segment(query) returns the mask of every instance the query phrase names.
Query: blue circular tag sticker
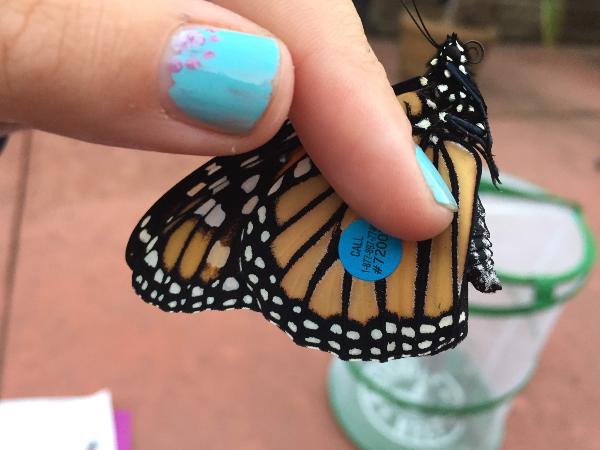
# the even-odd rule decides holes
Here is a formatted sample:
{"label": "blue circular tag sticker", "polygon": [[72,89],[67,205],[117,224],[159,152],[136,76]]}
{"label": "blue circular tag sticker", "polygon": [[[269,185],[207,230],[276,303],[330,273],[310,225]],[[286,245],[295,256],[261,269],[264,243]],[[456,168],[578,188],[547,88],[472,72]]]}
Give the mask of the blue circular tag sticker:
{"label": "blue circular tag sticker", "polygon": [[345,269],[355,277],[367,281],[377,281],[387,277],[394,271],[400,262],[402,254],[402,241],[379,230],[364,220],[360,219],[350,224],[342,233],[338,246],[339,257]]}

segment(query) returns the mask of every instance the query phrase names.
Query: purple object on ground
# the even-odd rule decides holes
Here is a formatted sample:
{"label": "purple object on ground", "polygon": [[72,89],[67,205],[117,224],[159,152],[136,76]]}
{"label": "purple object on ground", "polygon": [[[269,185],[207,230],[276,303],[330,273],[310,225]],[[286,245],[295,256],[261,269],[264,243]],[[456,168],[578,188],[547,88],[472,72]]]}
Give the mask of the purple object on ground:
{"label": "purple object on ground", "polygon": [[114,413],[115,420],[115,424],[117,440],[117,450],[131,450],[131,415],[129,411],[121,410],[116,410]]}

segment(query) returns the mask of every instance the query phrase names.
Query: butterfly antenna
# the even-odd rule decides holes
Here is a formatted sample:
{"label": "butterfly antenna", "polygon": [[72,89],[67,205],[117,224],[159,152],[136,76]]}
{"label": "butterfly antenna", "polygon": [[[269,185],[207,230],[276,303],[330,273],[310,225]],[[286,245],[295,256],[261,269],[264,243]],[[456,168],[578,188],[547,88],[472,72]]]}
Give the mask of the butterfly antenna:
{"label": "butterfly antenna", "polygon": [[404,1],[405,0],[400,0],[402,5],[411,19],[415,24],[421,33],[432,46],[439,48],[439,44],[433,39],[431,35],[427,29],[416,5],[414,0],[412,0],[412,4],[417,14],[419,21],[411,11]]}
{"label": "butterfly antenna", "polygon": [[415,0],[411,0],[414,8],[422,27],[422,30],[426,33],[428,37],[430,42],[437,48],[439,48],[439,45],[435,40],[431,34],[426,26],[425,22],[422,17],[419,10],[416,5]]}

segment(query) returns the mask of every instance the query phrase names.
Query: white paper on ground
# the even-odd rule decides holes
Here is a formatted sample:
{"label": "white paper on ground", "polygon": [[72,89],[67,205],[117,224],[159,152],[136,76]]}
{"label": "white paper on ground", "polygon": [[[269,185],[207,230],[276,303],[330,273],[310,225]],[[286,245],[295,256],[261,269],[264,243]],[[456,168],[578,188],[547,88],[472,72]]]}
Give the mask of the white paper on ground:
{"label": "white paper on ground", "polygon": [[89,396],[48,398],[14,399],[0,401],[0,449],[5,450],[117,450],[113,409],[111,395],[108,390],[103,390]]}

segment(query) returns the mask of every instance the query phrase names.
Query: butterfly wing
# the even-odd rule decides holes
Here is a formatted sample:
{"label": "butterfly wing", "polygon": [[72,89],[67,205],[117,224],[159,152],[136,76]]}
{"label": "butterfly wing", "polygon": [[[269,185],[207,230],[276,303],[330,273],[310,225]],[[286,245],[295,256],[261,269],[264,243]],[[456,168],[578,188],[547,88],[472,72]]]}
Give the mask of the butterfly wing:
{"label": "butterfly wing", "polygon": [[297,344],[334,353],[343,359],[373,359],[383,361],[401,357],[433,354],[456,345],[466,333],[466,281],[464,271],[470,237],[474,200],[481,169],[481,159],[454,143],[443,143],[438,147],[429,149],[428,153],[453,191],[459,204],[459,211],[450,227],[441,235],[432,240],[418,243],[404,241],[401,262],[389,277],[373,282],[354,278],[338,257],[338,246],[342,232],[359,217],[337,196],[308,156],[304,155],[278,178],[247,224],[253,231],[243,235],[242,266],[265,317],[287,333]]}
{"label": "butterfly wing", "polygon": [[248,291],[239,270],[240,232],[248,216],[257,205],[259,196],[273,184],[269,174],[273,176],[286,163],[289,151],[298,145],[291,126],[286,125],[271,142],[254,151],[239,156],[214,158],[181,181],[156,202],[134,229],[126,248],[126,260],[133,272],[132,276],[135,292],[147,302],[169,312],[196,312],[208,309],[250,308],[255,310],[259,307]]}

